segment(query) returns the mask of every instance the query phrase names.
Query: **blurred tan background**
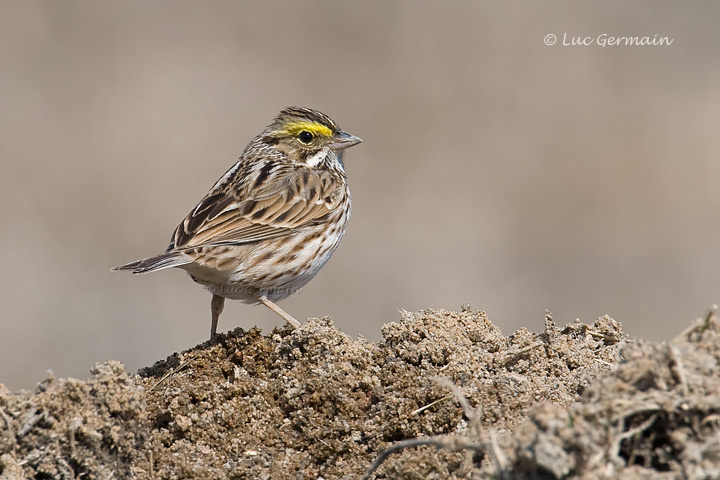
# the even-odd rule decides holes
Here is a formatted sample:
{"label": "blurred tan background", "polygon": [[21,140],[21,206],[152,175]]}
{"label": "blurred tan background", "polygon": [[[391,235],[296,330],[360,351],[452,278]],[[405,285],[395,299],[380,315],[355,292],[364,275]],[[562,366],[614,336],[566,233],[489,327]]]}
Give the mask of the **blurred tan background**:
{"label": "blurred tan background", "polygon": [[[311,1],[0,1],[0,259],[4,271],[0,279],[0,381],[12,388],[32,388],[50,368],[58,375],[85,378],[92,363],[114,357],[133,370],[208,339],[210,295],[177,270],[141,276],[109,272],[110,267],[165,250],[175,226],[283,106],[300,105],[321,109],[365,142],[347,153],[346,164],[353,194],[353,215],[347,235],[334,257],[301,294],[281,304],[297,318],[330,315],[343,331],[377,340],[381,324],[399,319],[398,309],[459,308],[464,302],[485,310],[506,333],[521,326],[541,330],[546,307],[560,324],[607,314],[622,322],[629,333],[654,339],[670,338],[720,298],[720,37],[720,2],[453,2]],[[563,47],[562,35],[669,36],[672,46]],[[266,309],[231,302],[220,319],[220,330],[258,325],[266,331],[282,322]],[[559,44],[546,46],[542,39],[549,33],[559,36]]]}

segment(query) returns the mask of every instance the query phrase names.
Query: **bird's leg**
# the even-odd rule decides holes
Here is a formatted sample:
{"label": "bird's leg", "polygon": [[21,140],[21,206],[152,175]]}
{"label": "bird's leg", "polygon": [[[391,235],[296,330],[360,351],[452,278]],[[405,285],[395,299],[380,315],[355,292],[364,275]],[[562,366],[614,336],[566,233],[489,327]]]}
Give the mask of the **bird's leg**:
{"label": "bird's leg", "polygon": [[299,328],[301,326],[300,322],[293,317],[263,295],[258,298],[259,302],[267,307],[277,314],[292,326],[295,328]]}
{"label": "bird's leg", "polygon": [[214,339],[216,335],[218,320],[221,313],[223,311],[225,298],[221,296],[213,294],[211,302],[211,312],[212,316],[211,331],[211,335],[210,340]]}

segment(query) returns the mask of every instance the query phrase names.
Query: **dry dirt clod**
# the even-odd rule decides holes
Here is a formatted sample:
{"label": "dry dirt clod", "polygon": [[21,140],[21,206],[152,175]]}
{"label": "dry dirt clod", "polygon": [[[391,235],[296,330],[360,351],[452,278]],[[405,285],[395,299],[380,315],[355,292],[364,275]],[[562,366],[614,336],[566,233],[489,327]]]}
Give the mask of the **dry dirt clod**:
{"label": "dry dirt clod", "polygon": [[588,478],[716,478],[720,476],[720,379],[716,374],[720,356],[720,328],[715,313],[666,346],[640,341],[629,344],[618,323],[606,316],[589,326],[576,322],[559,329],[548,312],[542,334],[521,329],[506,338],[481,312],[466,307],[462,312],[435,310],[402,313],[401,321],[384,326],[382,340],[375,344],[340,333],[329,319],[312,319],[297,329],[281,328],[268,335],[239,329],[142,370],[138,376],[129,377],[117,361],[96,365],[89,380],[45,381],[35,393],[12,393],[0,384],[0,478],[273,479],[359,479],[375,460],[374,479]]}

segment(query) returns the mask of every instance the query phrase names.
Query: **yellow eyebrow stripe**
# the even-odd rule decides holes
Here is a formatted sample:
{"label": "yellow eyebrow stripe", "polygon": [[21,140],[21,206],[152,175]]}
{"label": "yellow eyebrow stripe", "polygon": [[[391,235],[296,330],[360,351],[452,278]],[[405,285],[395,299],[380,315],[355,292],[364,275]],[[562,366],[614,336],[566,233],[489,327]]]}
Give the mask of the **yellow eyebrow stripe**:
{"label": "yellow eyebrow stripe", "polygon": [[330,137],[334,134],[329,127],[316,122],[306,121],[298,121],[296,122],[291,122],[285,126],[283,133],[294,137],[303,131],[307,131],[317,136]]}

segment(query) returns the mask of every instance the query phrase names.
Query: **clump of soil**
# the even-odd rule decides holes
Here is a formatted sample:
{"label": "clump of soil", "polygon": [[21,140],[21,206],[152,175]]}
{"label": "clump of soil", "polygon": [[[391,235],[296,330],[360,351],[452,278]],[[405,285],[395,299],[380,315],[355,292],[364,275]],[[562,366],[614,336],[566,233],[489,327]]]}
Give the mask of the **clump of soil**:
{"label": "clump of soil", "polygon": [[427,447],[399,448],[374,471],[374,478],[413,479],[440,478],[611,478],[622,473],[624,478],[641,478],[649,472],[685,472],[690,477],[720,469],[720,438],[715,434],[720,412],[719,379],[712,377],[720,352],[720,328],[714,316],[670,345],[628,343],[618,323],[604,316],[592,325],[576,323],[558,329],[548,313],[542,334],[522,329],[505,338],[481,310],[459,312],[438,311],[404,312],[401,321],[383,327],[383,340],[375,344],[340,333],[328,319],[313,319],[296,330],[285,327],[264,336],[257,330],[236,330],[153,365],[130,379],[116,361],[96,366],[89,381],[47,379],[35,393],[11,393],[0,386],[0,478],[113,478],[330,479],[360,478],[380,452],[392,445],[403,446],[411,439],[422,438]]}
{"label": "clump of soil", "polygon": [[509,462],[503,467],[513,472],[516,478],[536,478],[536,472],[546,472],[550,478],[612,478],[635,479],[658,478],[720,478],[720,378],[717,373],[720,356],[720,324],[716,316],[709,314],[705,320],[692,326],[671,342],[660,344],[642,341],[624,346],[619,352],[619,361],[610,373],[600,377],[588,388],[579,404],[566,408],[545,403],[531,409],[528,419],[506,439],[505,450],[509,455]]}
{"label": "clump of soil", "polygon": [[[335,329],[328,319],[311,321],[299,330],[283,329],[267,337],[254,330],[247,333],[237,330],[220,338],[220,342],[184,352],[141,372],[139,384],[145,387],[152,433],[145,451],[153,452],[153,474],[162,479],[176,475],[199,478],[341,478],[347,474],[361,475],[377,454],[392,441],[452,432],[462,420],[462,411],[453,395],[432,379],[439,374],[459,386],[475,403],[482,404],[487,424],[506,428],[519,422],[532,404],[546,399],[567,407],[578,398],[578,390],[609,365],[615,354],[614,344],[621,336],[620,329],[608,319],[601,319],[599,328],[611,329],[612,343],[590,337],[581,326],[564,335],[550,324],[542,335],[522,330],[507,338],[489,322],[484,312],[425,311],[415,314],[405,313],[401,322],[383,327],[384,340],[377,344],[352,339]],[[150,471],[150,458],[145,456],[146,472]]]}
{"label": "clump of soil", "polygon": [[102,479],[130,477],[133,459],[149,435],[144,392],[136,386],[118,361],[96,365],[91,371],[93,376],[87,381],[64,379],[56,383],[51,376],[39,384],[34,395],[27,392],[12,394],[0,383],[0,478],[7,479],[33,478],[38,479]]}

